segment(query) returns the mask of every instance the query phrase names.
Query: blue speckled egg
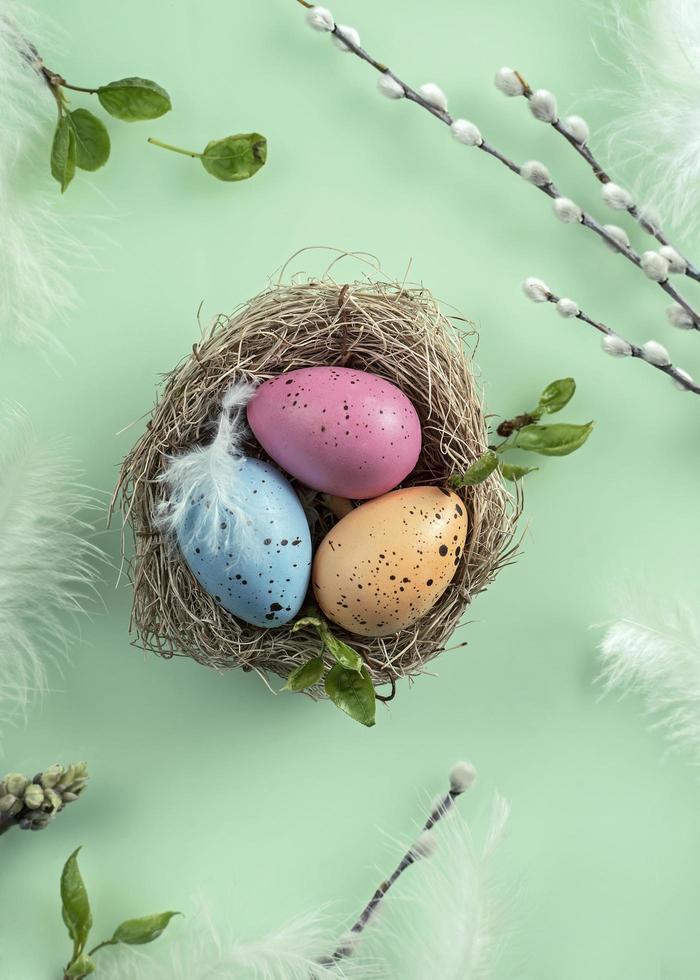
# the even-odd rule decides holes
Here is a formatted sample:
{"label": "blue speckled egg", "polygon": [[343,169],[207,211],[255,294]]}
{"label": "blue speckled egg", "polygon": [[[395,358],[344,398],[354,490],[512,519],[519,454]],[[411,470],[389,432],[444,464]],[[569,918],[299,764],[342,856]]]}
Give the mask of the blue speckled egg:
{"label": "blue speckled egg", "polygon": [[208,505],[204,496],[191,498],[188,515],[178,536],[179,545],[187,563],[205,590],[233,615],[250,624],[270,628],[283,626],[297,615],[307,593],[311,563],[311,543],[309,526],[299,499],[287,479],[270,464],[251,458],[231,460],[232,476],[236,484],[236,497],[246,518],[245,522],[222,521],[216,546],[198,530],[197,510]]}

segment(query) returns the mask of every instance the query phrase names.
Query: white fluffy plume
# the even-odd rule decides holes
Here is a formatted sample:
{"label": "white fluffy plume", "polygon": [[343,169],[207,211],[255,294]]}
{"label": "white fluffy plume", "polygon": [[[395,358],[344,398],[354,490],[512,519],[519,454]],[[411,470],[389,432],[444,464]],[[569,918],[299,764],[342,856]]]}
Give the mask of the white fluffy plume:
{"label": "white fluffy plume", "polygon": [[299,917],[277,932],[253,943],[242,942],[219,930],[204,911],[178,924],[178,934],[171,937],[167,934],[154,945],[140,951],[125,946],[99,953],[98,973],[105,980],[313,980],[369,980],[376,975],[368,964],[358,959],[327,968],[318,964],[335,947],[336,937],[329,930],[322,916],[314,914]]}
{"label": "white fluffy plume", "polygon": [[363,947],[386,966],[383,976],[404,980],[423,980],[433,977],[443,980],[483,980],[490,975],[497,948],[497,906],[491,879],[491,860],[504,832],[510,808],[502,798],[495,797],[490,825],[485,842],[479,847],[475,842],[468,824],[457,812],[446,817],[435,827],[436,853],[409,870],[388,896],[377,919],[368,928]]}
{"label": "white fluffy plume", "polygon": [[0,0],[0,202],[0,337],[22,344],[56,345],[49,328],[50,319],[74,306],[75,293],[68,277],[68,269],[77,257],[85,258],[85,249],[65,231],[60,215],[65,203],[49,175],[49,154],[56,117],[56,104],[48,87],[36,68],[36,55],[33,46],[44,54],[43,25],[29,9],[13,0]]}
{"label": "white fluffy plume", "polygon": [[[240,493],[236,478],[245,464],[245,458],[241,453],[241,446],[246,431],[245,408],[255,389],[254,385],[243,380],[230,386],[223,397],[215,436],[210,443],[169,458],[159,479],[168,487],[168,495],[158,506],[155,517],[157,525],[167,534],[177,536],[181,543],[184,535],[190,535],[209,544],[214,551],[221,538],[220,525],[225,525],[229,536],[239,548],[250,525],[250,519],[240,501]],[[191,520],[192,501],[204,500],[205,505],[195,508],[195,516]]]}
{"label": "white fluffy plume", "polygon": [[617,117],[610,128],[610,152],[613,168],[619,166],[637,192],[638,200],[661,216],[662,220],[687,235],[697,223],[700,200],[700,4],[695,0],[643,0],[637,14],[628,13],[630,4],[616,0],[612,7],[614,22],[611,34],[617,33],[622,72],[618,89],[611,95]]}
{"label": "white fluffy plume", "polygon": [[603,665],[602,678],[607,690],[616,689],[624,693],[634,692],[642,696],[647,710],[666,734],[673,748],[690,750],[696,763],[700,763],[700,605],[670,600],[665,606],[652,600],[645,592],[640,592],[635,598],[626,600],[623,614],[607,628],[600,647]]}
{"label": "white fluffy plume", "polygon": [[32,698],[47,691],[47,665],[64,650],[75,616],[81,612],[94,589],[102,553],[88,539],[91,529],[84,519],[85,510],[95,503],[87,490],[76,483],[76,467],[62,445],[46,446],[37,438],[21,408],[6,408],[0,421],[0,723],[5,723],[22,713]]}

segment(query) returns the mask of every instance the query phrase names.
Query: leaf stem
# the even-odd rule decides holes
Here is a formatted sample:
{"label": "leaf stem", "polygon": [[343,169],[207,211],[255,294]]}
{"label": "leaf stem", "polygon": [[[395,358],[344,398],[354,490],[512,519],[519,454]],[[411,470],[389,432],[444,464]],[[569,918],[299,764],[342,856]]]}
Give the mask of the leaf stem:
{"label": "leaf stem", "polygon": [[201,158],[202,154],[194,151],[190,151],[161,141],[154,138],[148,138],[147,142],[155,146],[157,146],[173,152],[188,156],[192,158]]}
{"label": "leaf stem", "polygon": [[112,945],[116,945],[116,940],[110,939],[101,942],[94,947],[88,951],[88,956],[92,957],[95,953],[101,949]]}

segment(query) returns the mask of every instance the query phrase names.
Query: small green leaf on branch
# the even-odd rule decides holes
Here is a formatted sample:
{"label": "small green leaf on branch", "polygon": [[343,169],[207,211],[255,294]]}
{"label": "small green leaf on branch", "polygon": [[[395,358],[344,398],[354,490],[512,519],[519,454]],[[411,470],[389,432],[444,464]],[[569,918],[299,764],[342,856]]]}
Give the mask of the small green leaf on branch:
{"label": "small green leaf on branch", "polygon": [[75,175],[77,150],[74,130],[67,116],[62,115],[57,124],[52,145],[50,161],[51,174],[61,187],[61,193],[64,193]]}
{"label": "small green leaf on branch", "polygon": [[107,130],[101,120],[85,109],[80,108],[68,113],[67,117],[72,128],[75,140],[76,154],[76,164],[78,168],[88,171],[95,171],[104,165],[110,157],[110,138]]}
{"label": "small green leaf on branch", "polygon": [[471,464],[463,474],[453,476],[450,480],[450,485],[455,488],[477,485],[485,481],[497,468],[499,464],[499,460],[497,455],[493,450],[489,450]]}
{"label": "small green leaf on branch", "polygon": [[342,710],[352,718],[367,727],[371,727],[375,724],[376,702],[376,697],[370,674],[366,666],[362,666],[360,673],[345,668],[337,663],[327,674],[325,680],[325,690],[331,700]]}
{"label": "small green leaf on branch", "polygon": [[520,466],[503,462],[502,461],[500,468],[503,477],[511,482],[517,482],[525,476],[530,473],[538,470],[538,467],[532,467]]}
{"label": "small green leaf on branch", "polygon": [[61,878],[60,887],[63,920],[73,941],[76,952],[81,952],[87,941],[92,924],[92,916],[88,896],[78,865],[77,856],[81,848],[77,848],[71,855],[64,866]]}
{"label": "small green leaf on branch", "polygon": [[173,911],[169,911],[139,918],[128,920],[119,925],[112,936],[112,941],[129,945],[143,945],[154,941],[163,933],[172,919],[181,913]]}
{"label": "small green leaf on branch", "polygon": [[295,668],[289,676],[286,683],[282,689],[297,692],[305,690],[319,683],[323,675],[325,669],[325,665],[322,657],[316,657]]}
{"label": "small green leaf on branch", "polygon": [[548,425],[529,425],[518,431],[510,445],[513,447],[547,456],[563,456],[571,453],[578,449],[587,441],[595,422],[591,422],[585,425],[560,424]]}
{"label": "small green leaf on branch", "polygon": [[127,122],[150,120],[158,118],[168,112],[173,106],[166,90],[152,80],[135,77],[130,77],[108,83],[97,90],[98,99],[105,110],[114,117]]}
{"label": "small green leaf on branch", "polygon": [[539,417],[543,414],[552,414],[558,412],[566,406],[574,395],[576,388],[575,380],[572,378],[566,378],[553,381],[547,386],[541,394],[538,406],[534,414]]}

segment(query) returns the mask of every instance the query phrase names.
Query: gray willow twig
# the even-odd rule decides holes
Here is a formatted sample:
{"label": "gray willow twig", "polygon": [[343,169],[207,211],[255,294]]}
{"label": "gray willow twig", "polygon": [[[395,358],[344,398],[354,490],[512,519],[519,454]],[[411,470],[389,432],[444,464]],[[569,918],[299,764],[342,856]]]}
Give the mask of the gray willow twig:
{"label": "gray willow twig", "polygon": [[[334,23],[327,32],[340,41],[343,47],[386,77],[391,79],[403,89],[403,97],[424,109],[448,127],[452,127],[456,120],[446,109],[434,104],[402,79],[385,64],[374,57],[343,28]],[[581,209],[578,222],[602,239],[616,252],[620,253],[638,268],[642,268],[641,256],[630,246],[622,244],[612,235],[592,215]],[[522,167],[482,137],[475,147],[496,160],[514,174],[522,176]],[[667,279],[656,284],[688,313],[695,329],[700,330],[700,315],[676,289]],[[536,188],[554,201],[566,199],[552,181],[545,184],[533,184]],[[305,0],[296,0],[307,9],[313,9],[315,5]]]}

